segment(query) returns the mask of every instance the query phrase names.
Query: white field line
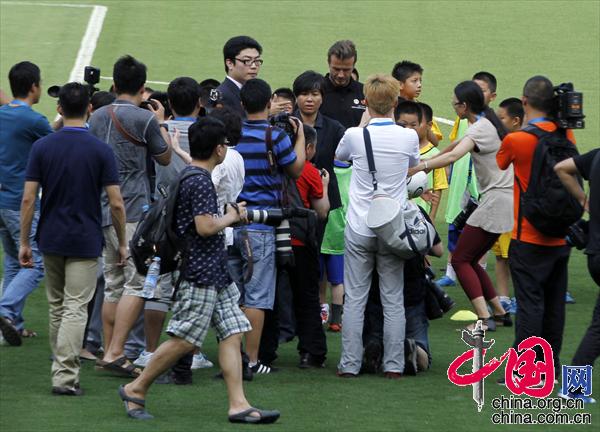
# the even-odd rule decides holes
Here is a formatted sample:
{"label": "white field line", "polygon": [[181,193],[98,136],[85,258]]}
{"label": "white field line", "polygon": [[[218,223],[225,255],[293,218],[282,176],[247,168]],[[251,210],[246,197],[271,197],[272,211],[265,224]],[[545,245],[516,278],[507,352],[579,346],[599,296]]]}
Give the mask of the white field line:
{"label": "white field line", "polygon": [[[146,83],[151,84],[167,85],[171,84],[169,82],[161,81],[155,81],[147,80]],[[100,76],[100,79],[110,81],[114,80],[113,79],[112,77],[102,76]]]}
{"label": "white field line", "polygon": [[0,4],[3,5],[14,5],[33,6],[56,7],[84,8],[92,8],[96,5],[77,4],[59,3],[39,3],[35,2],[7,1],[2,1]]}

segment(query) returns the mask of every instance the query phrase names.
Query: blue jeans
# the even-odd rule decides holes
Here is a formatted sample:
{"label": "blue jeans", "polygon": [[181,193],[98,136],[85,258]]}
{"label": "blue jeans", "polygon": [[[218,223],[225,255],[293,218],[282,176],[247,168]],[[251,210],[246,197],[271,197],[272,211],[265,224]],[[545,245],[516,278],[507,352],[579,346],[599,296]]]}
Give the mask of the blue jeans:
{"label": "blue jeans", "polygon": [[426,312],[425,305],[425,301],[423,300],[417,305],[405,307],[406,319],[406,338],[414,339],[417,345],[424,349],[427,353],[429,358],[429,365],[432,359],[429,346],[428,331],[429,323]]}
{"label": "blue jeans", "polygon": [[246,253],[241,229],[234,228],[234,244],[230,248],[228,266],[232,278],[237,285],[241,295],[240,304],[250,308],[272,310],[274,305],[276,284],[275,235],[273,230],[247,230],[249,240],[252,253],[253,272],[250,281],[244,283],[243,276],[248,264],[248,257]]}
{"label": "blue jeans", "polygon": [[23,330],[24,322],[22,314],[27,296],[35,289],[43,277],[44,273],[42,257],[34,239],[39,218],[39,212],[34,212],[30,236],[30,241],[34,263],[34,268],[21,268],[18,258],[20,243],[20,211],[0,209],[0,236],[4,253],[4,274],[2,295],[0,299],[0,316],[10,319],[18,330]]}

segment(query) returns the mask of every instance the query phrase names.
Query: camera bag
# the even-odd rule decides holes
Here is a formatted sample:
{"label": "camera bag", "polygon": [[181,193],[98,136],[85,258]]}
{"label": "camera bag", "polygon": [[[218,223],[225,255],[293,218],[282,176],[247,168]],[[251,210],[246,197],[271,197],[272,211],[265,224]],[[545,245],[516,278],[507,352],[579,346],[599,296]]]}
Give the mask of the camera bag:
{"label": "camera bag", "polygon": [[432,224],[427,220],[414,202],[407,200],[403,206],[384,191],[379,191],[375,174],[376,170],[370,135],[366,126],[363,133],[369,170],[372,176],[373,181],[374,195],[368,211],[366,224],[376,234],[377,238],[389,247],[393,253],[403,259],[411,258],[417,255],[424,255],[431,249],[435,235],[435,230]]}
{"label": "camera bag", "polygon": [[[575,156],[579,154],[574,144],[567,139],[565,129],[560,128],[553,132],[547,132],[533,125],[528,125],[523,131],[538,137],[538,143],[535,149],[531,165],[530,181],[528,187],[524,190],[517,176],[515,178],[520,191],[520,202],[518,216],[517,239],[521,237],[522,220],[523,216],[539,231],[543,234],[551,237],[562,238],[568,234],[568,228],[582,217],[584,210],[580,203],[568,192],[555,172],[554,167],[558,162]],[[581,178],[577,179],[582,184]]]}

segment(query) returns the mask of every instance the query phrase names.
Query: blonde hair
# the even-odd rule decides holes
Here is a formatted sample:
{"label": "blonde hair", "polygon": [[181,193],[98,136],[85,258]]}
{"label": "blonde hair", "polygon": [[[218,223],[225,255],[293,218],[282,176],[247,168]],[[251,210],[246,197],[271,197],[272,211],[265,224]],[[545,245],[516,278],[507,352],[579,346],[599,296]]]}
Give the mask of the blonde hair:
{"label": "blonde hair", "polygon": [[364,92],[368,107],[377,114],[384,115],[388,114],[394,107],[397,102],[400,89],[399,82],[390,75],[384,74],[375,74],[368,77],[364,85]]}

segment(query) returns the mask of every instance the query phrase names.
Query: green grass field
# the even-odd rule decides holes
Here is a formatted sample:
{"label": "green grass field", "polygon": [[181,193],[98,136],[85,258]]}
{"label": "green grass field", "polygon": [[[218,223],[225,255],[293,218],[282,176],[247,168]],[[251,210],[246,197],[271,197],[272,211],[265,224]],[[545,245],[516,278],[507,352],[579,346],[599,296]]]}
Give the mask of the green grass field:
{"label": "green grass field", "polygon": [[[110,76],[113,62],[121,55],[129,52],[147,64],[149,80],[168,81],[177,76],[190,75],[199,80],[210,77],[223,79],[222,50],[223,41],[236,34],[249,34],[263,43],[265,61],[260,75],[274,87],[287,86],[306,68],[326,72],[326,51],[333,41],[344,38],[354,39],[359,53],[357,66],[363,78],[373,72],[389,72],[395,62],[406,58],[421,63],[425,69],[423,99],[433,107],[435,116],[453,118],[450,102],[453,86],[480,70],[489,70],[499,78],[498,101],[519,94],[525,80],[536,73],[549,76],[555,83],[571,80],[584,95],[587,129],[575,133],[581,150],[597,147],[600,136],[600,1],[482,1],[478,2],[272,1],[220,2],[164,1],[80,1],[76,4],[101,4],[109,7],[92,63],[102,69],[102,76]],[[268,430],[471,431],[493,430],[491,399],[509,391],[494,384],[499,371],[486,380],[486,407],[478,414],[469,389],[456,387],[445,378],[448,364],[466,349],[457,330],[462,324],[444,318],[431,323],[430,335],[434,361],[431,371],[395,382],[368,375],[352,381],[337,379],[334,373],[340,350],[340,335],[328,334],[328,368],[316,371],[299,371],[293,342],[280,347],[279,374],[257,378],[246,386],[249,399],[260,406],[281,409],[283,418]],[[47,340],[47,306],[42,286],[30,297],[25,311],[28,327],[37,330],[40,337],[26,341],[22,348],[0,347],[0,431],[147,431],[238,430],[226,422],[226,396],[223,382],[212,379],[215,370],[195,372],[193,387],[154,386],[149,397],[149,409],[157,419],[141,424],[127,419],[115,389],[123,380],[98,374],[89,363],[84,364],[81,382],[87,393],[80,399],[50,397],[50,352]],[[92,9],[38,6],[17,2],[0,2],[0,89],[8,90],[7,72],[14,63],[27,59],[41,66],[44,86],[64,83],[69,77]],[[598,289],[588,275],[583,254],[572,253],[569,288],[578,302],[568,307],[562,360],[568,364],[590,319]],[[492,336],[497,341],[490,354],[499,357],[512,343],[513,329],[501,329]],[[544,431],[572,430],[575,426],[504,426],[503,430]],[[55,101],[45,95],[37,108],[51,119],[55,114]],[[578,426],[584,430],[597,430],[600,415],[599,404],[585,409],[593,415],[592,426]],[[468,309],[468,301],[460,288],[448,289],[460,308]],[[208,336],[205,350],[211,360],[217,359],[215,338]],[[445,265],[445,258],[433,261],[435,270]],[[438,226],[445,239],[445,226],[439,217]],[[111,82],[102,80],[100,87],[107,90]],[[598,368],[593,379],[600,386]],[[150,84],[158,90],[166,86]]]}

